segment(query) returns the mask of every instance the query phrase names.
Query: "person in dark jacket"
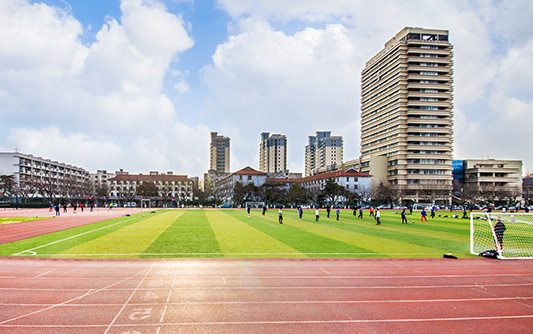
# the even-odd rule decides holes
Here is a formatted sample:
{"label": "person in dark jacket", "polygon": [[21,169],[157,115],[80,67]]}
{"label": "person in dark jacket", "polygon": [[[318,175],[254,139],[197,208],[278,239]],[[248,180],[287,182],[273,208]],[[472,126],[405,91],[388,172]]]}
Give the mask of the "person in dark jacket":
{"label": "person in dark jacket", "polygon": [[495,245],[497,250],[500,251],[503,249],[503,239],[506,228],[505,224],[500,220],[498,219],[494,226],[494,232],[497,240],[497,244]]}

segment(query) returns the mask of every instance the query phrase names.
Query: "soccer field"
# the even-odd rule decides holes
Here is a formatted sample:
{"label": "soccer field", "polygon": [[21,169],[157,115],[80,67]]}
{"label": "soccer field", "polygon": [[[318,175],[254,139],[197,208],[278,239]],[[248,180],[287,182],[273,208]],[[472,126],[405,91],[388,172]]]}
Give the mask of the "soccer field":
{"label": "soccer field", "polygon": [[[366,210],[363,219],[357,219],[350,210],[341,211],[340,220],[336,221],[334,210],[328,219],[325,210],[321,210],[320,220],[315,222],[314,210],[304,210],[303,219],[299,221],[296,210],[283,210],[283,224],[278,224],[278,210],[271,209],[263,216],[260,210],[252,210],[250,218],[244,209],[170,209],[148,214],[117,218],[6,244],[0,245],[0,256],[56,257],[65,258],[310,258],[334,258],[441,257],[445,252],[469,258],[469,220],[443,217],[436,217],[427,223],[420,223],[419,211],[407,216],[409,225],[402,224],[399,213],[384,210],[381,215],[382,225],[377,226]],[[439,214],[451,216],[450,212],[439,212]]]}

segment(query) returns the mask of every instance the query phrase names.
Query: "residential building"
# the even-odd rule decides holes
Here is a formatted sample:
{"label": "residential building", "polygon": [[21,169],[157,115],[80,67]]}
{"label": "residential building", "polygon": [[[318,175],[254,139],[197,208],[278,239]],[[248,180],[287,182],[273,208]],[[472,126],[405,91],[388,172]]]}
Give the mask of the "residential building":
{"label": "residential building", "polygon": [[97,170],[97,172],[95,173],[90,173],[90,178],[92,183],[95,187],[99,186],[103,186],[107,187],[109,184],[108,180],[116,176],[115,175],[114,173],[111,173],[106,170]]}
{"label": "residential building", "polygon": [[216,132],[211,132],[210,157],[210,170],[214,170],[218,172],[222,172],[229,173],[230,169],[230,137],[219,136]]}
{"label": "residential building", "polygon": [[[449,41],[449,34],[447,30],[434,30],[418,28],[405,28],[386,43],[384,48],[367,62],[362,72],[361,109],[361,158],[358,162],[360,171],[374,176],[373,183],[382,183],[400,188],[418,189],[437,188],[444,190],[437,202],[448,201],[452,183],[453,85],[453,48]],[[414,200],[418,198],[417,190],[406,195],[404,199]]]}
{"label": "residential building", "polygon": [[263,172],[254,169],[248,166],[240,170],[230,174],[223,178],[219,180],[216,184],[217,192],[224,203],[232,203],[234,188],[236,183],[239,182],[244,185],[251,183],[258,187],[264,184],[266,181],[267,174]]}
{"label": "residential building", "polygon": [[19,190],[20,196],[32,198],[73,198],[80,199],[90,195],[90,176],[88,171],[80,167],[31,155],[18,152],[0,152],[0,175],[13,175],[15,184]]}
{"label": "residential building", "polygon": [[158,189],[158,193],[157,200],[169,202],[173,200],[177,201],[178,203],[192,200],[193,194],[194,181],[185,175],[174,175],[173,172],[161,173],[152,170],[149,174],[132,174],[126,173],[122,174],[118,174],[113,178],[109,179],[110,187],[110,195],[109,199],[113,201],[125,202],[138,200],[141,198],[137,193],[137,188],[145,182],[152,182]]}
{"label": "residential building", "polygon": [[308,176],[319,173],[321,170],[326,169],[326,171],[332,171],[342,164],[343,160],[343,141],[342,136],[331,136],[331,131],[317,131],[315,136],[309,136],[309,143],[305,148],[305,176]]}
{"label": "residential building", "polygon": [[529,174],[524,177],[522,181],[522,196],[524,203],[524,205],[528,206],[532,206],[533,204],[533,174]]}
{"label": "residential building", "polygon": [[464,185],[479,189],[490,187],[507,188],[519,189],[521,194],[522,184],[522,160],[516,160],[482,159],[468,159],[463,161],[464,171]]}
{"label": "residential building", "polygon": [[270,135],[267,131],[261,134],[261,140],[259,152],[259,171],[266,173],[278,173],[287,171],[287,139],[285,135],[277,134]]}
{"label": "residential building", "polygon": [[345,169],[336,171],[313,175],[302,178],[300,182],[303,187],[311,191],[318,191],[323,189],[328,179],[331,179],[339,185],[351,192],[362,192],[360,191],[370,192],[371,186],[371,175],[359,172],[352,169]]}

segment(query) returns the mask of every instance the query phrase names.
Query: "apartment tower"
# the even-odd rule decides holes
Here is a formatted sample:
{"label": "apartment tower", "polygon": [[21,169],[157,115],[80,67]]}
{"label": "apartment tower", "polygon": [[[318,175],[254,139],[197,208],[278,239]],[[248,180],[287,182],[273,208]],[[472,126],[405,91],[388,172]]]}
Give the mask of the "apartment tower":
{"label": "apartment tower", "polygon": [[343,141],[342,136],[331,136],[331,131],[317,131],[315,136],[309,136],[309,144],[305,146],[305,176],[308,176],[324,172],[335,170],[338,166],[342,165],[343,159]]}
{"label": "apartment tower", "polygon": [[210,170],[214,170],[218,172],[230,173],[230,137],[219,136],[216,132],[211,132],[210,158]]}
{"label": "apartment tower", "polygon": [[267,131],[261,134],[261,138],[259,154],[259,171],[266,173],[278,173],[287,171],[287,139],[285,135],[277,134],[270,135]]}
{"label": "apartment tower", "polygon": [[[450,43],[448,30],[436,30],[406,27],[386,43],[384,49],[367,62],[362,72],[361,129],[361,150],[360,171],[374,175],[373,183],[382,181],[386,184],[408,189],[425,189],[429,187],[448,189],[452,184],[453,84],[453,47]],[[412,198],[418,194],[412,193]]]}

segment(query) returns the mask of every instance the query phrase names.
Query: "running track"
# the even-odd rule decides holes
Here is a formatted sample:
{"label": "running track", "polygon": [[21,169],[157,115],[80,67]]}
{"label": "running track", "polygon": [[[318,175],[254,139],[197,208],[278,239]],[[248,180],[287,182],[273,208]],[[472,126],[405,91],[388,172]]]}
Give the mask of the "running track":
{"label": "running track", "polygon": [[478,258],[456,259],[389,259],[229,260],[79,260],[24,258],[0,258],[0,333],[215,333],[492,333],[531,333],[533,326],[533,261],[504,261]]}

